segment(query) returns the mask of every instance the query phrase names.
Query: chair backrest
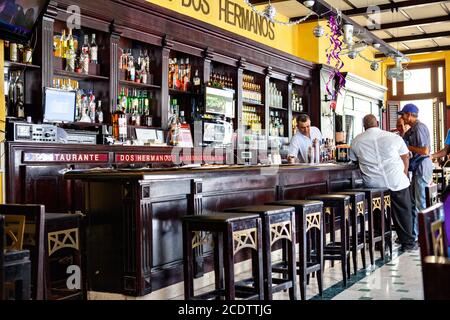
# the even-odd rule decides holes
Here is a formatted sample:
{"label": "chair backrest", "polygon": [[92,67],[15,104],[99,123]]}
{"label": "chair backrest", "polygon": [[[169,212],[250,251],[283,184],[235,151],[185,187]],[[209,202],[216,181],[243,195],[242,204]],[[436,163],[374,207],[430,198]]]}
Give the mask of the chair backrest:
{"label": "chair backrest", "polygon": [[448,257],[448,249],[444,218],[444,207],[442,203],[439,203],[419,213],[419,240],[422,264],[426,256],[439,256]]}
{"label": "chair backrest", "polygon": [[436,184],[431,184],[425,188],[426,198],[426,207],[428,208],[438,203],[438,185]]}
{"label": "chair backrest", "polygon": [[5,217],[5,227],[4,227],[6,239],[5,238],[6,244],[5,246],[7,250],[22,250],[23,246],[24,233],[25,229],[25,216],[21,215],[9,215]]}
{"label": "chair backrest", "polygon": [[5,243],[4,222],[4,218],[1,214],[0,217],[0,300],[4,299],[5,290],[4,285],[4,248],[3,250]]}
{"label": "chair backrest", "polygon": [[44,264],[45,252],[44,248],[45,208],[43,205],[27,204],[0,204],[0,215],[9,216],[25,216],[25,225],[26,223],[24,234],[25,240],[27,237],[27,232],[32,233],[28,235],[31,241],[24,240],[24,248],[30,250],[31,269],[32,297],[33,299],[40,300],[44,298]]}
{"label": "chair backrest", "polygon": [[424,298],[426,300],[450,300],[450,259],[442,257],[431,256],[427,256],[424,260],[422,267],[423,278]]}

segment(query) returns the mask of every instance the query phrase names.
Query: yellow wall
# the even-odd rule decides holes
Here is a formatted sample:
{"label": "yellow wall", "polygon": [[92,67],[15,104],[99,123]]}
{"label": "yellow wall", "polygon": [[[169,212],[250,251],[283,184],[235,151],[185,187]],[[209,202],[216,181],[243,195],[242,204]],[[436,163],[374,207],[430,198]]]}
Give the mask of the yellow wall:
{"label": "yellow wall", "polygon": [[[239,23],[243,23],[243,16],[248,17],[249,24],[246,26],[251,26],[250,22],[253,18],[258,17],[243,0],[148,0],[146,1],[175,11],[181,14],[187,15],[196,19],[213,25],[248,38],[289,53],[294,54],[294,32],[292,27],[272,23],[270,29],[266,28],[267,24],[267,20],[263,22],[263,34],[251,27],[247,29],[239,27]],[[288,19],[277,14],[277,18],[284,20]],[[197,5],[201,3],[201,6]]]}
{"label": "yellow wall", "polygon": [[[410,64],[411,63],[418,63],[432,61],[443,60],[445,61],[446,83],[446,95],[447,105],[450,105],[450,51],[443,51],[445,52],[440,52],[425,54],[412,55],[408,56],[411,60]],[[390,66],[394,64],[394,60],[390,59],[383,64],[383,70],[385,70]],[[383,83],[386,87],[387,81],[386,77],[383,77]]]}
{"label": "yellow wall", "polygon": [[[256,34],[252,31],[244,30],[238,26],[239,19],[236,20],[236,25],[234,25],[234,15],[229,15],[228,23],[225,18],[225,11],[238,14],[241,13],[249,14],[249,18],[253,14],[248,5],[242,0],[146,0],[149,2],[175,11],[235,33],[299,57],[305,60],[310,61],[315,63],[326,64],[326,51],[330,44],[328,38],[324,36],[318,40],[313,34],[313,30],[318,22],[312,22],[293,26],[285,26],[278,24],[272,26],[274,39]],[[381,69],[375,72],[370,69],[370,64],[360,58],[353,60],[343,57],[345,65],[342,72],[350,72],[379,84],[383,82]],[[370,50],[365,50],[362,54],[368,58],[373,60],[375,54]],[[326,33],[329,31],[326,20],[319,22],[325,29]],[[277,19],[286,21],[288,19],[277,13]],[[260,5],[257,9],[261,10],[265,7]],[[202,6],[198,6],[201,2]]]}

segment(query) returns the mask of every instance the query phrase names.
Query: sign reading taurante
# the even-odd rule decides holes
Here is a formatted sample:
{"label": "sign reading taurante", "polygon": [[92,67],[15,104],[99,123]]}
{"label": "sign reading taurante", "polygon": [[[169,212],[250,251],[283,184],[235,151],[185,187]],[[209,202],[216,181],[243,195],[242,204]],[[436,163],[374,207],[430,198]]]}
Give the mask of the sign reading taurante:
{"label": "sign reading taurante", "polygon": [[211,5],[211,1],[218,1],[219,7],[218,17],[212,17],[228,24],[253,33],[260,36],[273,40],[275,39],[275,24],[260,16],[254,12],[231,0],[165,0],[171,2],[178,2],[182,7],[194,9],[195,11],[206,15],[212,15]]}

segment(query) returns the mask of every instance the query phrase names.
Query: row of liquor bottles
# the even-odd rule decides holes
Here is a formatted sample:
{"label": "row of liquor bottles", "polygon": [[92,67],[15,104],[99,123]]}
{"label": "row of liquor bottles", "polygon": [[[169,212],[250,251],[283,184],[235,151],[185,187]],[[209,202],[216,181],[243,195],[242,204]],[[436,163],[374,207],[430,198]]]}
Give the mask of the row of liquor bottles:
{"label": "row of liquor bottles", "polygon": [[53,87],[58,89],[71,91],[76,90],[76,103],[75,122],[94,123],[98,123],[100,124],[104,122],[104,116],[102,108],[102,101],[95,96],[94,90],[84,90],[79,88],[79,82],[75,80],[69,79],[57,78],[53,78]]}
{"label": "row of liquor bottles", "polygon": [[182,58],[180,59],[174,58],[169,60],[169,65],[168,76],[169,88],[172,89],[186,92],[193,91],[197,93],[200,92],[201,81],[198,69],[195,70],[195,73],[192,72],[192,66],[189,58]]}
{"label": "row of liquor bottles", "polygon": [[98,47],[96,43],[96,34],[91,34],[91,40],[89,40],[89,35],[84,35],[84,39],[81,48],[78,48],[78,40],[76,40],[72,33],[72,29],[70,29],[67,36],[65,28],[60,36],[55,35],[53,39],[53,56],[65,59],[66,64],[65,69],[66,71],[87,74],[89,73],[90,63],[97,64],[99,63],[98,51]]}
{"label": "row of liquor bottles", "polygon": [[153,121],[151,103],[153,99],[148,95],[147,91],[127,88],[122,86],[120,93],[118,97],[118,101],[117,106],[124,113],[128,115],[127,120],[128,124],[138,126],[153,126]]}
{"label": "row of liquor bottles", "polygon": [[125,71],[125,80],[134,82],[138,83],[149,84],[153,84],[153,76],[150,71],[151,60],[152,60],[147,49],[143,51],[139,49],[139,54],[137,57],[133,55],[132,49],[121,48],[122,53],[120,58],[119,69]]}
{"label": "row of liquor bottles", "polygon": [[28,64],[32,64],[32,59],[33,49],[29,46],[24,46],[24,45],[4,40],[4,60],[7,61],[23,63]]}
{"label": "row of liquor bottles", "polygon": [[254,76],[245,74],[243,76],[243,90],[242,95],[245,102],[260,104],[262,104],[262,92],[260,84],[256,84]]}
{"label": "row of liquor bottles", "polygon": [[283,119],[278,111],[270,111],[269,132],[269,136],[282,137],[286,136],[285,135],[285,131]]}
{"label": "row of liquor bottles", "polygon": [[232,77],[228,74],[220,73],[212,71],[210,75],[210,79],[207,86],[216,88],[234,90],[234,82]]}
{"label": "row of liquor bottles", "polygon": [[325,163],[330,161],[334,161],[336,158],[336,147],[333,139],[321,139],[323,140],[314,139],[312,145],[308,147],[307,159],[308,163]]}

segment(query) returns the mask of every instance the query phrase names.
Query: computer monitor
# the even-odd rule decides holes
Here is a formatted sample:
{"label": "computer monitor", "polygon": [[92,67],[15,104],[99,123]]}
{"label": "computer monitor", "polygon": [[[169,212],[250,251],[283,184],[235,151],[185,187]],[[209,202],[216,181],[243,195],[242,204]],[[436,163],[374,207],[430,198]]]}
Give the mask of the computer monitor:
{"label": "computer monitor", "polygon": [[46,9],[49,3],[49,0],[2,0],[0,3],[0,38],[6,40],[22,43],[27,43],[31,39],[33,32]]}
{"label": "computer monitor", "polygon": [[75,121],[76,99],[76,91],[71,91],[63,90],[52,88],[45,88],[44,103],[44,122],[50,123],[73,122]]}

